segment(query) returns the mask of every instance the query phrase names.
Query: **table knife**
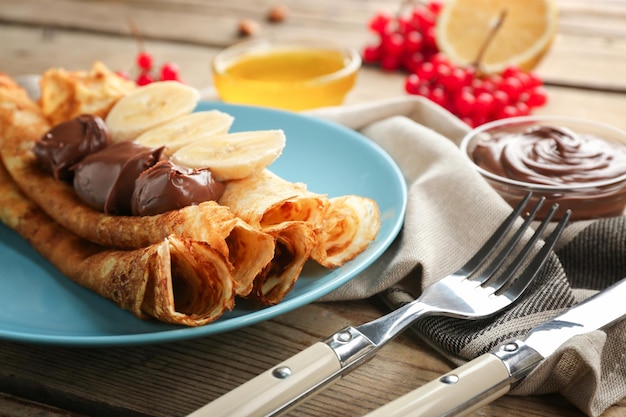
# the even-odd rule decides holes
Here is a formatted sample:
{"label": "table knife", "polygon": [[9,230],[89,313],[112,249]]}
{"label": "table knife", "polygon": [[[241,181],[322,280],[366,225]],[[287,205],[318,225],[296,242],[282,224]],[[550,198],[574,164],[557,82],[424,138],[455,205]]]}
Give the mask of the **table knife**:
{"label": "table knife", "polygon": [[552,319],[532,329],[524,340],[517,340],[504,344],[491,353],[487,353],[368,414],[364,417],[432,417],[465,416],[508,392],[512,385],[530,373],[541,361],[549,356],[572,337],[607,327],[626,316],[626,277],[620,281]]}

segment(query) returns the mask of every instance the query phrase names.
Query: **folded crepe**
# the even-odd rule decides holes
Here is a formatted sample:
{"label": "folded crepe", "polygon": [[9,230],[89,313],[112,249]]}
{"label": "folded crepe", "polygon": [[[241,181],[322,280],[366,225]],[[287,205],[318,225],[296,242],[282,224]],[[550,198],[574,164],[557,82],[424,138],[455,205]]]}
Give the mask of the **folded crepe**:
{"label": "folded crepe", "polygon": [[302,183],[295,183],[285,180],[267,169],[256,174],[242,179],[227,182],[223,196],[219,199],[219,203],[228,207],[239,217],[254,227],[262,229],[288,221],[299,221],[308,223],[316,229],[322,226],[327,208],[329,204],[327,196],[308,191],[306,185]]}
{"label": "folded crepe", "polygon": [[125,251],[106,248],[83,239],[72,233],[50,218],[34,203],[26,198],[10,177],[4,166],[0,162],[0,220],[18,233],[63,274],[79,284],[113,301],[142,319],[150,317],[165,322],[191,326],[204,325],[217,319],[227,310],[232,309],[234,297],[234,284],[228,263],[224,257],[206,243],[173,236],[167,237],[160,242],[144,248]]}
{"label": "folded crepe", "polygon": [[305,264],[309,257],[315,241],[315,233],[311,225],[300,221],[288,221],[280,224],[267,227],[264,231],[275,238],[275,252],[273,258],[260,274],[254,279],[252,292],[247,297],[258,300],[265,304],[278,304],[292,288],[300,275]]}
{"label": "folded crepe", "polygon": [[275,304],[282,300],[298,278],[316,243],[316,230],[322,226],[328,203],[328,197],[309,192],[304,184],[287,182],[267,169],[259,173],[243,179],[227,182],[223,196],[219,200],[220,204],[228,207],[236,215],[252,226],[273,236],[276,241],[275,256],[263,272],[256,277],[253,291],[249,297],[258,299],[265,303]]}
{"label": "folded crepe", "polygon": [[[283,255],[281,259],[288,258],[291,262],[288,267],[274,267],[275,273],[269,273],[258,276],[255,285],[256,296],[276,299],[284,295],[286,291],[292,287],[297,276],[290,268],[300,270],[309,257],[328,269],[340,266],[352,259],[364,250],[375,238],[380,228],[380,216],[378,207],[374,200],[358,196],[344,196],[332,198],[309,191],[305,184],[289,182],[267,169],[258,174],[239,180],[227,182],[220,204],[227,206],[236,214],[251,225],[275,236],[278,242],[282,240],[289,243],[286,247],[299,249]],[[295,246],[291,243],[296,240],[295,234],[304,234],[301,238],[308,239]],[[290,227],[280,227],[288,223]]]}
{"label": "folded crepe", "polygon": [[238,295],[247,295],[252,289],[254,278],[261,273],[274,255],[274,237],[248,225],[236,217],[229,209],[214,202],[208,202],[153,216],[114,216],[101,213],[87,206],[79,199],[71,186],[56,180],[38,167],[35,157],[31,150],[34,144],[50,127],[37,104],[32,101],[25,92],[8,77],[0,75],[0,154],[7,169],[24,194],[41,208],[55,221],[82,238],[106,247],[125,249],[135,249],[162,242],[164,238],[174,234],[182,238],[207,243],[225,257],[231,264]]}
{"label": "folded crepe", "polygon": [[361,196],[349,195],[330,199],[323,225],[317,232],[317,243],[311,253],[311,258],[326,268],[333,268],[342,265],[364,251],[376,237],[381,227],[379,210],[375,201]]}

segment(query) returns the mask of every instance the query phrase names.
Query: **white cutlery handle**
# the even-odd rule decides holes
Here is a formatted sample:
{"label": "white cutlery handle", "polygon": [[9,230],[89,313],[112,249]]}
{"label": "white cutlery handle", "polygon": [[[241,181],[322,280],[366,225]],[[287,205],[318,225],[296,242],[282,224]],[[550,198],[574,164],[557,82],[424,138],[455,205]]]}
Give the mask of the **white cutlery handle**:
{"label": "white cutlery handle", "polygon": [[203,407],[188,415],[188,417],[258,417],[272,415],[287,404],[292,404],[294,400],[318,386],[324,381],[333,376],[341,369],[340,361],[331,347],[321,341],[302,351],[278,365],[229,392]]}
{"label": "white cutlery handle", "polygon": [[501,385],[511,379],[508,369],[501,360],[492,354],[485,354],[433,381],[393,401],[370,413],[365,417],[419,417],[463,416],[492,401],[508,392],[510,384]]}

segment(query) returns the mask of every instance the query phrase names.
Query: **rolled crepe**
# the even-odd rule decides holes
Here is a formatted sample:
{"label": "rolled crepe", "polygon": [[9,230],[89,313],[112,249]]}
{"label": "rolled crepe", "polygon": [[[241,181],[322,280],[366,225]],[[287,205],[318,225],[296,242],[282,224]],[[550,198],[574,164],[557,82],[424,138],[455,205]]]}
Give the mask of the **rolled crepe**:
{"label": "rolled crepe", "polygon": [[291,221],[268,227],[265,231],[276,238],[275,253],[271,261],[265,269],[255,278],[253,291],[247,296],[258,300],[265,304],[278,304],[292,288],[299,276],[307,260],[312,249],[315,236],[312,226],[303,222]]}
{"label": "rolled crepe", "polygon": [[239,180],[227,182],[225,191],[219,203],[230,208],[232,212],[252,226],[273,236],[276,240],[275,255],[264,271],[255,278],[254,289],[249,297],[258,299],[265,303],[275,304],[281,301],[297,280],[316,243],[316,231],[323,225],[325,213],[329,203],[326,196],[309,192],[304,184],[287,182],[267,169],[258,174]]}
{"label": "rolled crepe", "polygon": [[39,207],[24,196],[0,162],[0,220],[16,231],[62,273],[79,284],[113,301],[121,307],[129,310],[138,317],[144,319],[150,317],[166,322],[190,326],[204,325],[215,320],[232,307],[234,298],[234,284],[228,263],[223,256],[207,244],[173,236],[165,238],[162,242],[140,249],[125,251],[109,249],[85,240],[72,233],[46,215]]}
{"label": "rolled crepe", "polygon": [[101,213],[87,206],[79,199],[71,186],[56,180],[38,167],[35,157],[31,150],[34,144],[50,127],[36,104],[28,97],[26,93],[9,78],[0,76],[0,154],[7,169],[26,196],[38,205],[54,220],[78,236],[103,246],[122,249],[135,249],[162,242],[164,238],[174,234],[185,239],[206,242],[224,256],[232,265],[232,273],[237,285],[237,295],[246,295],[251,291],[253,280],[272,259],[274,252],[274,238],[258,229],[250,227],[234,215],[229,209],[214,202],[208,202],[153,216],[114,216]]}
{"label": "rolled crepe", "polygon": [[239,217],[251,225],[262,230],[271,226],[290,221],[299,221],[308,223],[315,229],[322,226],[329,203],[326,196],[308,191],[305,184],[289,182],[270,171],[266,169],[259,173],[243,179],[227,182],[223,196],[219,199],[219,203],[228,207]]}
{"label": "rolled crepe", "polygon": [[[310,257],[324,267],[331,268],[341,266],[361,253],[376,237],[380,229],[380,213],[375,200],[359,196],[351,195],[332,198],[309,191],[303,183],[291,183],[266,169],[259,174],[240,180],[228,182],[220,203],[227,206],[236,214],[252,225],[266,231],[285,222],[299,221],[310,225],[315,235]],[[270,283],[276,281],[269,278]]]}
{"label": "rolled crepe", "polygon": [[317,243],[311,253],[311,258],[323,266],[329,268],[340,266],[352,259],[365,250],[376,237],[381,227],[379,210],[375,201],[365,197],[349,195],[329,199],[330,204],[323,223],[317,234]]}

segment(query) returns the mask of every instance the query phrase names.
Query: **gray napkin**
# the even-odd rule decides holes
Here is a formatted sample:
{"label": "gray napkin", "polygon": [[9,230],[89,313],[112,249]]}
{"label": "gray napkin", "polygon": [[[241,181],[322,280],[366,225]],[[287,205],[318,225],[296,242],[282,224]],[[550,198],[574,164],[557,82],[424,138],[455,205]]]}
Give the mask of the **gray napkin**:
{"label": "gray napkin", "polygon": [[[323,301],[358,299],[379,295],[394,309],[412,300],[427,286],[459,268],[512,210],[471,166],[461,154],[457,146],[469,128],[448,112],[419,97],[401,97],[373,103],[315,110],[307,114],[337,122],[359,131],[386,150],[397,162],[404,174],[409,192],[407,213],[403,230],[388,251],[367,270],[347,284],[325,297]],[[531,328],[626,276],[626,217],[574,222],[567,229],[537,280],[513,307],[489,319],[470,321],[436,317],[421,320],[414,329],[424,340],[457,365],[489,351],[506,341],[523,337]],[[512,390],[511,395],[560,393],[587,415],[597,416],[626,395],[626,320],[605,331],[597,331],[571,339]]]}

